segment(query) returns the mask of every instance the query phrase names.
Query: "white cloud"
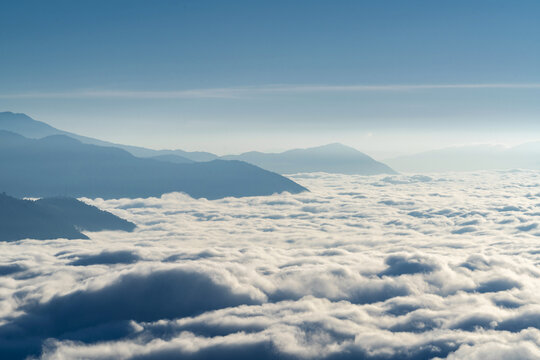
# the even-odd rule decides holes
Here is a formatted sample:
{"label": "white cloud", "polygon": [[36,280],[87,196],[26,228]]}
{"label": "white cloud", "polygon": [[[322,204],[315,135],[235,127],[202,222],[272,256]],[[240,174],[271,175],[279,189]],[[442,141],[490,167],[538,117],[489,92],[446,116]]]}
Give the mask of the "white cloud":
{"label": "white cloud", "polygon": [[321,174],[298,174],[292,178],[310,189],[310,193],[209,201],[175,193],[148,199],[84,200],[136,223],[138,228],[134,233],[112,232],[88,233],[91,240],[20,241],[0,244],[1,259],[0,271],[0,350],[38,353],[43,348],[43,359],[69,358],[236,358],[306,358],[427,359],[436,357],[453,359],[498,358],[537,358],[540,350],[540,262],[539,230],[529,224],[537,224],[540,211],[540,171],[498,172],[493,171],[464,174],[438,174],[430,178],[414,176],[352,176]]}

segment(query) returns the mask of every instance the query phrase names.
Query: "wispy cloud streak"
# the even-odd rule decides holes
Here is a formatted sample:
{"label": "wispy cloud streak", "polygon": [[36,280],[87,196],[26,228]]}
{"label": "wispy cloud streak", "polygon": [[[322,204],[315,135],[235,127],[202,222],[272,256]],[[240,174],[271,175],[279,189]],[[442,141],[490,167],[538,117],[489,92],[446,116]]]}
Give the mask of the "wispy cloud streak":
{"label": "wispy cloud streak", "polygon": [[44,92],[10,93],[0,94],[0,99],[85,99],[112,98],[135,99],[188,99],[237,98],[255,95],[297,93],[295,94],[310,93],[341,93],[368,92],[399,92],[425,90],[473,90],[490,89],[513,90],[540,89],[540,83],[481,83],[477,84],[400,84],[378,85],[279,85],[250,86],[240,87],[156,91],[132,90],[79,90],[56,92]]}

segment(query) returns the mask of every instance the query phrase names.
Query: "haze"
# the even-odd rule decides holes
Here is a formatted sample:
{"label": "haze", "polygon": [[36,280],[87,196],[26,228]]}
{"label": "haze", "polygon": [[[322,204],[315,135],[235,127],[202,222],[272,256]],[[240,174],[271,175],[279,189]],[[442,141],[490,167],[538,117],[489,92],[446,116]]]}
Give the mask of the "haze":
{"label": "haze", "polygon": [[449,146],[483,143],[513,145],[540,139],[540,90],[538,1],[454,1],[450,3],[427,1],[399,2],[340,1],[338,7],[334,2],[242,1],[161,1],[148,6],[146,1],[126,1],[79,3],[64,1],[7,1],[0,3],[0,13],[5,14],[0,25],[2,52],[0,59],[0,109],[25,113],[61,129],[119,143],[150,147],[210,151],[222,155],[252,150],[275,151],[340,142],[367,152],[378,159]]}

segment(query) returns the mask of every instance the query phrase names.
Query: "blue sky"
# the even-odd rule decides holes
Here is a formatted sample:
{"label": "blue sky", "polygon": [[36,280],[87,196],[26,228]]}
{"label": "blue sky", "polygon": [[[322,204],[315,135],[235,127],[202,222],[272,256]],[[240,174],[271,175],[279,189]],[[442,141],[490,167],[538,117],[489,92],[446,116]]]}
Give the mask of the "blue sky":
{"label": "blue sky", "polygon": [[450,145],[483,142],[514,144],[540,138],[540,1],[152,1],[1,1],[0,7],[0,110],[23,112],[60,128],[103,139],[158,148],[204,149],[220,153],[253,150],[276,150],[340,141],[381,157]]}

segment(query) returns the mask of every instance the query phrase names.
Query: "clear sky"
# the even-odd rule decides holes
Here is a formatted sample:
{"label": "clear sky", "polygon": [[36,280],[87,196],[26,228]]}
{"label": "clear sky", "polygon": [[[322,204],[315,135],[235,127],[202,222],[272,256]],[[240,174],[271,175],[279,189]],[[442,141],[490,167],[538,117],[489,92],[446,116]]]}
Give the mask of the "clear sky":
{"label": "clear sky", "polygon": [[175,148],[230,153],[252,150],[279,150],[341,141],[380,158],[455,144],[488,143],[515,144],[540,138],[540,0],[368,1],[256,1],[132,1],[43,1],[5,0],[0,2],[0,111],[22,112],[59,128],[102,139],[157,148]]}

